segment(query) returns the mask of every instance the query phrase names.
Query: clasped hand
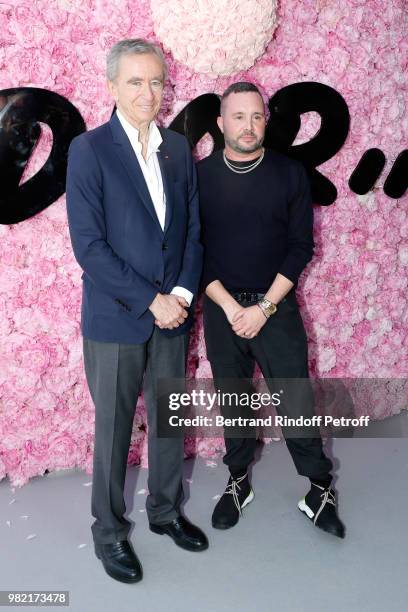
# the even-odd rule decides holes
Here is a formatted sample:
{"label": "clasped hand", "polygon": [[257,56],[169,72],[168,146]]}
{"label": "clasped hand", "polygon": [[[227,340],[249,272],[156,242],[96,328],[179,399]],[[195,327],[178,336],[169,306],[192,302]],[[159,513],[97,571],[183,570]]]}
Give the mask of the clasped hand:
{"label": "clasped hand", "polygon": [[161,329],[172,329],[176,328],[184,322],[188,315],[187,310],[188,304],[185,298],[172,294],[159,294],[155,298],[149,308],[155,318],[155,324]]}
{"label": "clasped hand", "polygon": [[258,305],[243,307],[238,304],[234,307],[226,311],[227,318],[232,327],[233,331],[239,336],[248,339],[254,338],[265,324],[267,319]]}

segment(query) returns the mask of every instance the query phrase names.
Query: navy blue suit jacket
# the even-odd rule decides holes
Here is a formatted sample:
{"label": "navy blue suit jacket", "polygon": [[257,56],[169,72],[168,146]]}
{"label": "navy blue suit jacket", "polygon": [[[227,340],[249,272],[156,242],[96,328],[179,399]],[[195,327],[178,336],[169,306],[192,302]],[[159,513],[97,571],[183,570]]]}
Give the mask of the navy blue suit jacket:
{"label": "navy blue suit jacket", "polygon": [[[196,295],[202,268],[202,247],[199,241],[200,229],[196,170],[186,137],[168,129],[159,128],[163,139],[158,154],[166,197],[166,212],[164,232],[161,227],[141,169],[129,140],[115,113],[110,121],[73,139],[69,149],[66,194],[69,229],[75,258],[83,270],[81,329],[83,337],[99,341],[137,344],[145,342],[150,336],[154,327],[154,317],[148,308],[157,293],[170,293],[174,286],[182,286]],[[160,330],[164,334],[170,336],[186,333],[193,323],[193,301],[187,320],[175,330]]]}

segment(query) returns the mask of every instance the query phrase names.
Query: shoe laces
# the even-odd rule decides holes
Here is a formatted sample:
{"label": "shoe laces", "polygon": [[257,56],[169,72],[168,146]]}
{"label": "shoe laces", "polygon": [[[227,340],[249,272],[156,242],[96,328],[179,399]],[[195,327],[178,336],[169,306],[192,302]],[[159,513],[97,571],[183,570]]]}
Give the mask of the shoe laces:
{"label": "shoe laces", "polygon": [[331,504],[335,507],[335,495],[333,490],[329,487],[326,489],[322,486],[312,482],[312,485],[319,488],[322,492],[320,495],[321,500],[321,504],[318,510],[315,515],[314,519],[314,523],[316,523],[318,517],[322,511],[326,504]]}
{"label": "shoe laces", "polygon": [[241,506],[239,500],[239,491],[241,490],[240,483],[247,477],[247,473],[240,477],[235,479],[235,478],[231,476],[231,482],[227,486],[224,494],[232,494],[234,503],[238,510],[241,517],[242,515],[242,511]]}

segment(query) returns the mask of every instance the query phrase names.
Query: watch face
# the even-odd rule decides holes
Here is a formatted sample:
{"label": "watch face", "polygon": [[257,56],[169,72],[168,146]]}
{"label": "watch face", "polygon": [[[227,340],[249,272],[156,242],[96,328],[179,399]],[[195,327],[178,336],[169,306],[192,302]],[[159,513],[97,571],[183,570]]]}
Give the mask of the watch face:
{"label": "watch face", "polygon": [[274,305],[270,303],[267,307],[266,310],[269,315],[270,315],[274,314],[275,310],[275,309]]}
{"label": "watch face", "polygon": [[276,312],[277,308],[277,306],[265,298],[261,300],[260,304],[262,308],[268,316],[270,316]]}

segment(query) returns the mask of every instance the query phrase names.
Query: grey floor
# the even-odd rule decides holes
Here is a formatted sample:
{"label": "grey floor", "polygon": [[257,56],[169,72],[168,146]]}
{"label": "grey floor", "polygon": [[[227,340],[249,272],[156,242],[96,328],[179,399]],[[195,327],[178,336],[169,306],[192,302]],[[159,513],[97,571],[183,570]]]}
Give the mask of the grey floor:
{"label": "grey floor", "polygon": [[2,590],[69,590],[71,610],[77,612],[129,611],[216,612],[260,609],[297,612],[365,612],[400,612],[407,608],[408,592],[407,556],[408,550],[407,508],[408,504],[408,440],[403,438],[379,439],[337,439],[327,442],[327,453],[334,458],[340,515],[348,530],[344,541],[320,531],[297,509],[297,500],[306,493],[308,480],[297,475],[283,441],[259,447],[259,459],[253,469],[254,500],[237,526],[226,532],[215,531],[209,523],[216,495],[222,492],[226,482],[226,471],[220,459],[208,462],[201,458],[185,461],[187,500],[184,510],[187,516],[207,532],[211,547],[203,553],[190,553],[177,548],[167,536],[158,536],[148,531],[145,509],[146,470],[133,467],[128,469],[125,492],[128,514],[134,524],[130,538],[145,570],[142,583],[127,585],[110,579],[94,555],[90,527],[93,520],[90,514],[91,480],[89,475],[77,470],[62,471],[32,479],[25,487],[12,489],[8,480],[0,482],[0,581]]}

